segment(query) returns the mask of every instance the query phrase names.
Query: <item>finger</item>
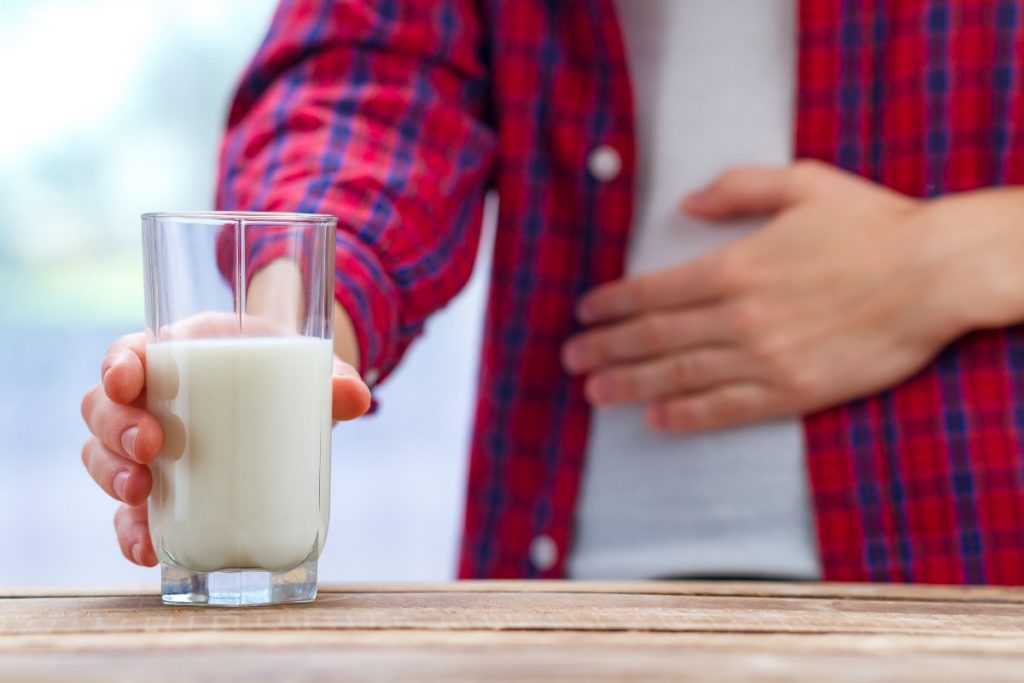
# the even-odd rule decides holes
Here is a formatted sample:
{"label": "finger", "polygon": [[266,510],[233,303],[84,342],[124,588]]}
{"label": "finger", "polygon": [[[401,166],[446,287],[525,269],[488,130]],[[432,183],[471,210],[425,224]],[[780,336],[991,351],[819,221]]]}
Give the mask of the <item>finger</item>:
{"label": "finger", "polygon": [[335,357],[334,361],[332,383],[332,414],[335,421],[350,420],[361,416],[367,412],[371,403],[371,392],[354,368],[348,364]]}
{"label": "finger", "polygon": [[649,425],[655,430],[661,432],[686,432],[725,428],[779,416],[786,413],[778,401],[774,401],[769,390],[762,384],[746,382],[721,385],[698,393],[666,399],[654,404],[648,409],[646,417]]}
{"label": "finger", "polygon": [[163,442],[163,430],[154,416],[139,407],[117,404],[109,399],[100,385],[95,385],[84,396],[81,409],[83,417],[91,432],[100,439],[105,446],[116,454],[143,464],[151,462],[159,452]]}
{"label": "finger", "polygon": [[82,451],[82,461],[90,475],[109,496],[132,505],[138,505],[144,502],[152,489],[152,475],[148,467],[141,465],[121,456],[104,446],[98,438],[92,437],[86,441]]}
{"label": "finger", "polygon": [[727,328],[727,317],[721,307],[702,307],[679,311],[646,313],[621,322],[581,333],[568,341],[562,349],[563,366],[572,374],[586,373],[610,365],[656,357],[674,351],[703,344],[726,343],[733,337]]}
{"label": "finger", "polygon": [[664,308],[696,305],[702,303],[710,303],[724,296],[729,291],[729,283],[724,272],[725,264],[725,250],[716,250],[694,260],[656,272],[622,279],[599,286],[583,296],[577,307],[577,317],[584,325],[605,322]]}
{"label": "finger", "polygon": [[757,371],[735,348],[705,348],[675,353],[647,362],[612,368],[592,375],[586,380],[585,391],[588,401],[595,405],[611,405],[650,401],[682,393],[689,393],[724,383],[750,379]]}
{"label": "finger", "polygon": [[101,366],[101,382],[106,393],[114,402],[127,405],[133,403],[140,396],[145,384],[145,338],[142,332],[123,336],[114,343],[107,352]]}
{"label": "finger", "polygon": [[687,196],[683,203],[684,210],[694,216],[715,220],[721,220],[746,216],[773,214],[786,208],[798,200],[791,165],[783,166],[750,166],[730,168],[718,176],[710,185]]}
{"label": "finger", "polygon": [[151,540],[148,525],[148,506],[144,504],[137,506],[122,505],[115,514],[114,524],[120,548],[125,557],[134,563],[146,566],[155,566],[158,561]]}

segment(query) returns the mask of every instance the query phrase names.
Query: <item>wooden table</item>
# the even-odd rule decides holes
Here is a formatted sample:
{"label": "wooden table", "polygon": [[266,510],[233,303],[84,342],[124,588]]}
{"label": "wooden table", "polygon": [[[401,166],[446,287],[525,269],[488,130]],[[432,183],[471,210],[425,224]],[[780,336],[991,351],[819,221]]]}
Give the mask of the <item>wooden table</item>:
{"label": "wooden table", "polygon": [[153,593],[140,590],[25,591],[0,595],[0,681],[146,681],[358,681],[567,680],[590,681],[710,680],[717,681],[1024,681],[1024,589],[814,584],[683,582],[596,583],[584,582],[465,582],[433,585],[324,586],[315,604],[241,609],[167,607]]}

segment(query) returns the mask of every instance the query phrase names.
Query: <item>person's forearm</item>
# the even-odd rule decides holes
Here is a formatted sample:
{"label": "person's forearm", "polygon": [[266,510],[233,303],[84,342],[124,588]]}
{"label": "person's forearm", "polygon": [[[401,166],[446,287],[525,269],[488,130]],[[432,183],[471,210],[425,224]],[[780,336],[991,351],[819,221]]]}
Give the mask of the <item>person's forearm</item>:
{"label": "person's forearm", "polygon": [[978,329],[1004,327],[1024,321],[1024,188],[1008,187],[979,190],[942,197],[929,202],[920,213],[919,230],[912,231],[913,248],[919,251],[918,265],[932,270],[933,296],[927,298],[932,305],[943,311],[953,337]]}
{"label": "person's forearm", "polygon": [[[254,274],[249,284],[247,292],[247,309],[249,313],[259,314],[275,321],[292,321],[299,322],[304,306],[300,298],[296,299],[293,293],[298,292],[301,298],[302,289],[300,281],[301,275],[294,262],[283,258],[272,262]],[[358,340],[353,323],[343,306],[334,302],[334,351],[337,356],[358,370],[360,359]]]}

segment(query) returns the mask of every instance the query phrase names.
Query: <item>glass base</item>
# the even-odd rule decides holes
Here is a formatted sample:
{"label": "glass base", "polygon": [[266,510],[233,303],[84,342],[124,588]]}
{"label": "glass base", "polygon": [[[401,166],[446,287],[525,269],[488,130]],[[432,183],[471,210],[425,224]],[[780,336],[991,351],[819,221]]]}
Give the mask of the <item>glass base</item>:
{"label": "glass base", "polygon": [[314,601],[317,591],[317,562],[315,549],[301,565],[287,571],[274,571],[255,568],[226,569],[210,572],[192,571],[165,559],[161,564],[161,590],[163,603],[177,605],[228,606],[232,607],[307,602]]}

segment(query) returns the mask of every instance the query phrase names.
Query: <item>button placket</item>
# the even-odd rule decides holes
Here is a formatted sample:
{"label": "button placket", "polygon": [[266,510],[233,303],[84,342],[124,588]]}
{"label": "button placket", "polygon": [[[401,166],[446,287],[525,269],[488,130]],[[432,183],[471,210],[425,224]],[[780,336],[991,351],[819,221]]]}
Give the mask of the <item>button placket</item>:
{"label": "button placket", "polygon": [[604,182],[613,181],[622,171],[622,158],[620,153],[612,146],[604,144],[596,147],[590,152],[587,158],[587,168],[590,174],[597,180]]}
{"label": "button placket", "polygon": [[557,562],[559,553],[557,545],[553,538],[546,534],[541,534],[534,538],[530,545],[529,554],[530,560],[534,567],[540,571],[547,571],[553,568]]}

